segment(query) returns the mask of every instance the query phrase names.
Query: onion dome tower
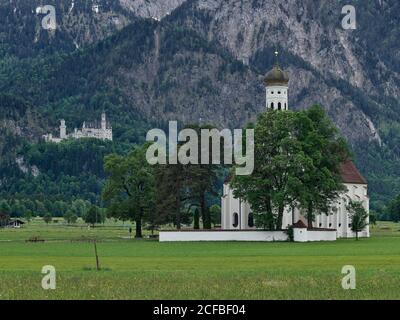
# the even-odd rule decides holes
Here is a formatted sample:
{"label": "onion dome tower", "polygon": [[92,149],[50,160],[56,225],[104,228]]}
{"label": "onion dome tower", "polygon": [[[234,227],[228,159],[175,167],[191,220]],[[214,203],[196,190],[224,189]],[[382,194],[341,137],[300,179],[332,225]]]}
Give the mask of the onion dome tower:
{"label": "onion dome tower", "polygon": [[264,82],[266,89],[266,108],[273,110],[288,110],[288,89],[289,77],[287,73],[281,69],[278,63],[278,51],[275,52],[276,58],[276,62],[273,68],[266,74],[264,78]]}

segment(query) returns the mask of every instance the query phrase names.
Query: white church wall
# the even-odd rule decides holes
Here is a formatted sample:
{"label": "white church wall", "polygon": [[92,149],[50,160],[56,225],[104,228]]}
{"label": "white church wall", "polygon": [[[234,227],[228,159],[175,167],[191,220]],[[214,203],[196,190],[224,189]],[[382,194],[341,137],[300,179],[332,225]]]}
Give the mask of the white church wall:
{"label": "white church wall", "polygon": [[293,233],[294,241],[297,242],[306,242],[308,241],[307,230],[306,228],[295,228],[293,229]]}
{"label": "white church wall", "polygon": [[[232,189],[230,188],[228,184],[224,184],[224,194],[222,198],[221,205],[221,225],[222,229],[226,230],[230,230],[234,229],[236,230],[251,229],[255,229],[255,227],[250,227],[248,223],[249,221],[249,215],[251,212],[250,206],[247,202],[234,198]],[[237,225],[235,222],[235,216],[237,213]]]}
{"label": "white church wall", "polygon": [[294,241],[297,242],[304,242],[325,241],[334,241],[337,239],[337,235],[335,230],[309,230],[305,228],[294,228],[293,231]]}
{"label": "white church wall", "polygon": [[332,230],[333,231],[317,230],[307,230],[307,241],[311,242],[314,241],[334,241],[337,239],[337,235],[336,231]]}
{"label": "white church wall", "polygon": [[[159,236],[159,242],[180,242],[203,241],[239,241],[262,242],[284,241],[288,241],[288,234],[284,231],[265,231],[261,230],[247,231],[242,230],[238,231],[219,231],[160,231]],[[336,232],[333,230],[329,231],[321,230],[308,230],[305,228],[294,228],[294,242],[301,242],[324,241],[336,241]]]}
{"label": "white church wall", "polygon": [[[347,210],[347,205],[352,201],[357,201],[362,203],[366,211],[369,212],[369,199],[367,191],[367,185],[346,183],[345,186],[347,190],[340,199],[338,212],[340,212],[340,219],[338,222],[337,233],[337,237],[342,238],[351,238],[355,237],[355,233],[351,229],[351,219],[349,214]],[[359,237],[370,237],[369,229],[369,225],[363,231],[359,233]]]}
{"label": "white church wall", "polygon": [[287,241],[288,237],[287,233],[283,231],[160,231],[159,236],[159,242],[171,242],[194,241],[262,241],[270,242],[275,241]]}

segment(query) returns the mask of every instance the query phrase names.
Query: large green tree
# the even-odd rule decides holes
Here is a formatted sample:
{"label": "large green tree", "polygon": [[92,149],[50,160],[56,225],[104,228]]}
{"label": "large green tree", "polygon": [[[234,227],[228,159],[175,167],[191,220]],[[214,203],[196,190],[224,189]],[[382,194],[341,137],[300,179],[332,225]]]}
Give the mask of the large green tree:
{"label": "large green tree", "polygon": [[90,207],[90,202],[86,201],[82,199],[76,199],[78,200],[74,200],[71,205],[71,210],[75,215],[79,217],[83,217],[86,213],[87,211]]}
{"label": "large green tree", "polygon": [[341,181],[340,172],[340,164],[349,158],[349,152],[346,144],[344,140],[339,134],[338,130],[330,120],[326,116],[325,112],[322,107],[315,105],[304,111],[298,112],[296,117],[297,121],[296,127],[299,128],[298,138],[302,145],[302,149],[305,155],[311,159],[310,165],[301,177],[302,185],[296,198],[302,208],[305,210],[308,222],[308,226],[311,227],[315,217],[315,212],[328,214],[332,203],[345,188]]}
{"label": "large green tree", "polygon": [[[104,223],[105,219],[105,216],[98,206],[92,205],[83,217],[84,221],[89,224],[93,226],[96,224],[100,223]],[[68,218],[68,211],[67,213],[67,217],[65,218],[69,219],[68,223],[72,222],[73,218],[70,217],[75,214],[72,213]]]}
{"label": "large green tree", "polygon": [[154,195],[155,189],[154,168],[146,161],[146,154],[147,144],[136,148],[127,155],[123,156],[113,154],[106,157],[104,167],[109,176],[105,185],[103,192],[103,197],[107,204],[107,212],[109,216],[124,220],[128,219],[135,222],[136,226],[136,238],[142,238],[142,222],[154,209]]}
{"label": "large green tree", "polygon": [[161,223],[173,223],[180,230],[183,222],[187,222],[187,218],[184,214],[184,207],[185,203],[188,199],[188,190],[187,185],[188,173],[187,166],[178,163],[174,164],[157,165],[155,169],[157,185],[156,200],[157,221]]}
{"label": "large green tree", "polygon": [[298,139],[298,128],[297,113],[286,111],[274,111],[270,110],[260,114],[257,120],[254,130],[254,170],[251,175],[235,176],[231,183],[236,197],[249,202],[256,217],[257,226],[267,229],[274,230],[282,228],[282,221],[285,207],[292,205],[296,199],[295,197],[300,193],[301,183],[301,178],[306,170],[311,164],[311,159],[304,154],[301,143]]}
{"label": "large green tree", "polygon": [[[192,158],[196,163],[190,162],[186,164],[179,163],[175,164],[158,165],[156,170],[157,182],[157,209],[158,215],[162,222],[172,222],[180,229],[182,223],[189,223],[191,215],[190,211],[192,207],[197,207],[201,216],[204,229],[211,229],[211,216],[208,203],[210,197],[217,195],[216,189],[218,178],[217,173],[218,165],[211,164],[212,146],[212,140],[210,137],[209,146],[210,148],[209,153],[210,155],[209,164],[202,164],[201,158],[202,154],[200,137],[202,129],[210,130],[214,127],[207,125],[191,125],[184,128],[192,131],[191,138],[197,137],[197,141],[193,141],[189,139],[184,142],[180,141],[178,144],[178,153]],[[193,148],[188,148],[187,144],[190,140],[192,143]],[[196,222],[196,229],[199,225]]]}
{"label": "large green tree", "polygon": [[[204,140],[205,138],[202,134],[202,130],[210,131],[216,128],[210,125],[192,125],[187,127],[194,130],[195,130],[198,136],[203,138],[198,140],[198,164],[188,164],[187,169],[187,173],[188,179],[187,184],[190,196],[190,205],[196,205],[199,207],[204,229],[212,229],[212,221],[210,209],[208,202],[209,199],[218,195],[217,188],[218,174],[218,170],[221,166],[212,162],[213,158],[213,153],[219,152],[220,156],[220,161],[223,159],[224,153],[222,149],[223,145],[223,140],[216,141],[215,145],[211,135],[208,139],[208,155],[209,153],[208,163],[204,163],[202,157],[203,153],[206,152],[207,144]],[[216,146],[220,150],[213,150]]]}
{"label": "large green tree", "polygon": [[45,213],[43,217],[44,222],[47,224],[49,224],[52,220],[53,218],[51,214],[49,213]]}
{"label": "large green tree", "polygon": [[337,130],[327,118],[321,107],[315,106],[306,111],[295,112],[289,111],[275,111],[269,110],[259,115],[255,128],[254,148],[255,148],[254,170],[252,174],[247,176],[234,176],[231,184],[236,197],[249,202],[256,217],[256,225],[268,229],[281,229],[283,216],[285,208],[299,205],[306,210],[310,227],[312,224],[314,212],[327,212],[331,203],[343,189],[340,179],[339,172],[340,163],[347,157],[347,149],[342,139],[337,136]]}
{"label": "large green tree", "polygon": [[[69,224],[73,224],[77,222],[78,217],[72,210],[68,210],[64,215],[64,217],[63,215],[65,221]],[[87,216],[85,215],[87,214],[83,215],[83,217]]]}

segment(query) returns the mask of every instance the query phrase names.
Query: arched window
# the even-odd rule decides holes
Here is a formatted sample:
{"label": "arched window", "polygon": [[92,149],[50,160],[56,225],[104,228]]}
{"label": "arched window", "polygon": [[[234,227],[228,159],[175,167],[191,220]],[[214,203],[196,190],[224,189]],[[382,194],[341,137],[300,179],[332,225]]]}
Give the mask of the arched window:
{"label": "arched window", "polygon": [[284,107],[285,105],[285,110],[287,110],[287,104],[285,102]]}
{"label": "arched window", "polygon": [[274,109],[274,103],[272,101],[271,105],[271,109]]}
{"label": "arched window", "polygon": [[278,105],[278,110],[281,110],[281,102],[279,102]]}
{"label": "arched window", "polygon": [[239,223],[239,217],[238,213],[234,212],[236,213],[233,213],[233,227],[236,227],[234,228],[238,227]]}
{"label": "arched window", "polygon": [[254,227],[254,218],[253,213],[249,213],[248,218],[248,225],[250,228]]}

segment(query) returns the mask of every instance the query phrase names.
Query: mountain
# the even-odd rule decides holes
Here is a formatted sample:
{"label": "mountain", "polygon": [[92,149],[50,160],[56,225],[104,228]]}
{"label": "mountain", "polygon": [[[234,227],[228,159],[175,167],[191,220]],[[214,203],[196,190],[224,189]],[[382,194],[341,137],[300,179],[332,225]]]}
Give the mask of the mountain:
{"label": "mountain", "polygon": [[[271,67],[271,60],[265,57],[271,54],[272,48],[278,47],[282,57],[282,64],[287,65],[291,76],[290,99],[294,108],[304,108],[313,103],[319,103],[325,106],[333,119],[351,141],[366,140],[380,142],[380,135],[376,128],[381,118],[398,120],[399,116],[396,109],[400,95],[400,56],[395,50],[400,36],[397,22],[400,7],[397,1],[356,1],[358,28],[354,30],[343,30],[341,26],[341,9],[346,1],[326,2],[308,0],[300,3],[284,1],[230,1],[226,2],[207,0],[187,3],[179,23],[201,34],[210,41],[217,41],[230,51],[237,59],[244,61],[257,68],[263,73]],[[375,23],[371,25],[369,17],[374,17]],[[366,101],[355,101],[361,95]],[[388,50],[394,54],[387,54]]]}
{"label": "mountain", "polygon": [[[1,46],[1,53],[15,54],[19,57],[30,57],[41,52],[50,53],[63,51],[70,52],[97,42],[113,34],[134,21],[137,17],[150,18],[160,20],[181,4],[185,0],[170,0],[164,1],[150,0],[49,0],[44,3],[36,0],[0,0],[0,17],[3,22],[0,26]],[[48,12],[42,13],[37,9],[46,5],[54,6],[56,15],[56,30],[49,32],[42,28],[42,20]]]}
{"label": "mountain", "polygon": [[0,189],[8,188],[11,183],[10,180],[14,177],[21,177],[21,171],[18,167],[19,156],[18,151],[24,145],[27,140],[34,142],[39,142],[40,132],[40,127],[45,127],[46,122],[36,110],[33,106],[20,99],[4,94],[0,94],[0,106],[1,106],[0,121]]}
{"label": "mountain", "polygon": [[[202,121],[222,127],[239,127],[255,119],[257,114],[264,109],[264,89],[260,78],[274,63],[274,50],[280,51],[279,62],[290,74],[290,109],[302,109],[314,104],[321,104],[349,142],[355,154],[355,159],[362,172],[369,179],[372,208],[379,209],[391,197],[400,191],[400,132],[398,107],[400,98],[400,73],[399,26],[400,4],[393,0],[353,1],[357,14],[357,30],[343,30],[341,25],[343,1],[332,2],[307,0],[299,2],[279,0],[225,1],[210,0],[128,1],[57,1],[59,28],[56,32],[40,29],[40,18],[31,13],[36,1],[0,1],[0,15],[6,23],[1,24],[0,34],[2,38],[0,65],[0,91],[31,104],[49,124],[38,129],[43,133],[50,127],[56,127],[58,119],[62,117],[74,127],[88,119],[97,118],[102,109],[107,111],[115,128],[116,141],[132,143],[143,139],[147,129],[156,126],[164,127],[167,120],[178,120],[185,124]],[[92,5],[99,5],[98,13]]]}
{"label": "mountain", "polygon": [[171,13],[174,10],[184,3],[187,0],[165,0],[161,1],[157,0],[119,0],[120,5],[137,16],[145,18],[150,18],[160,20]]}

